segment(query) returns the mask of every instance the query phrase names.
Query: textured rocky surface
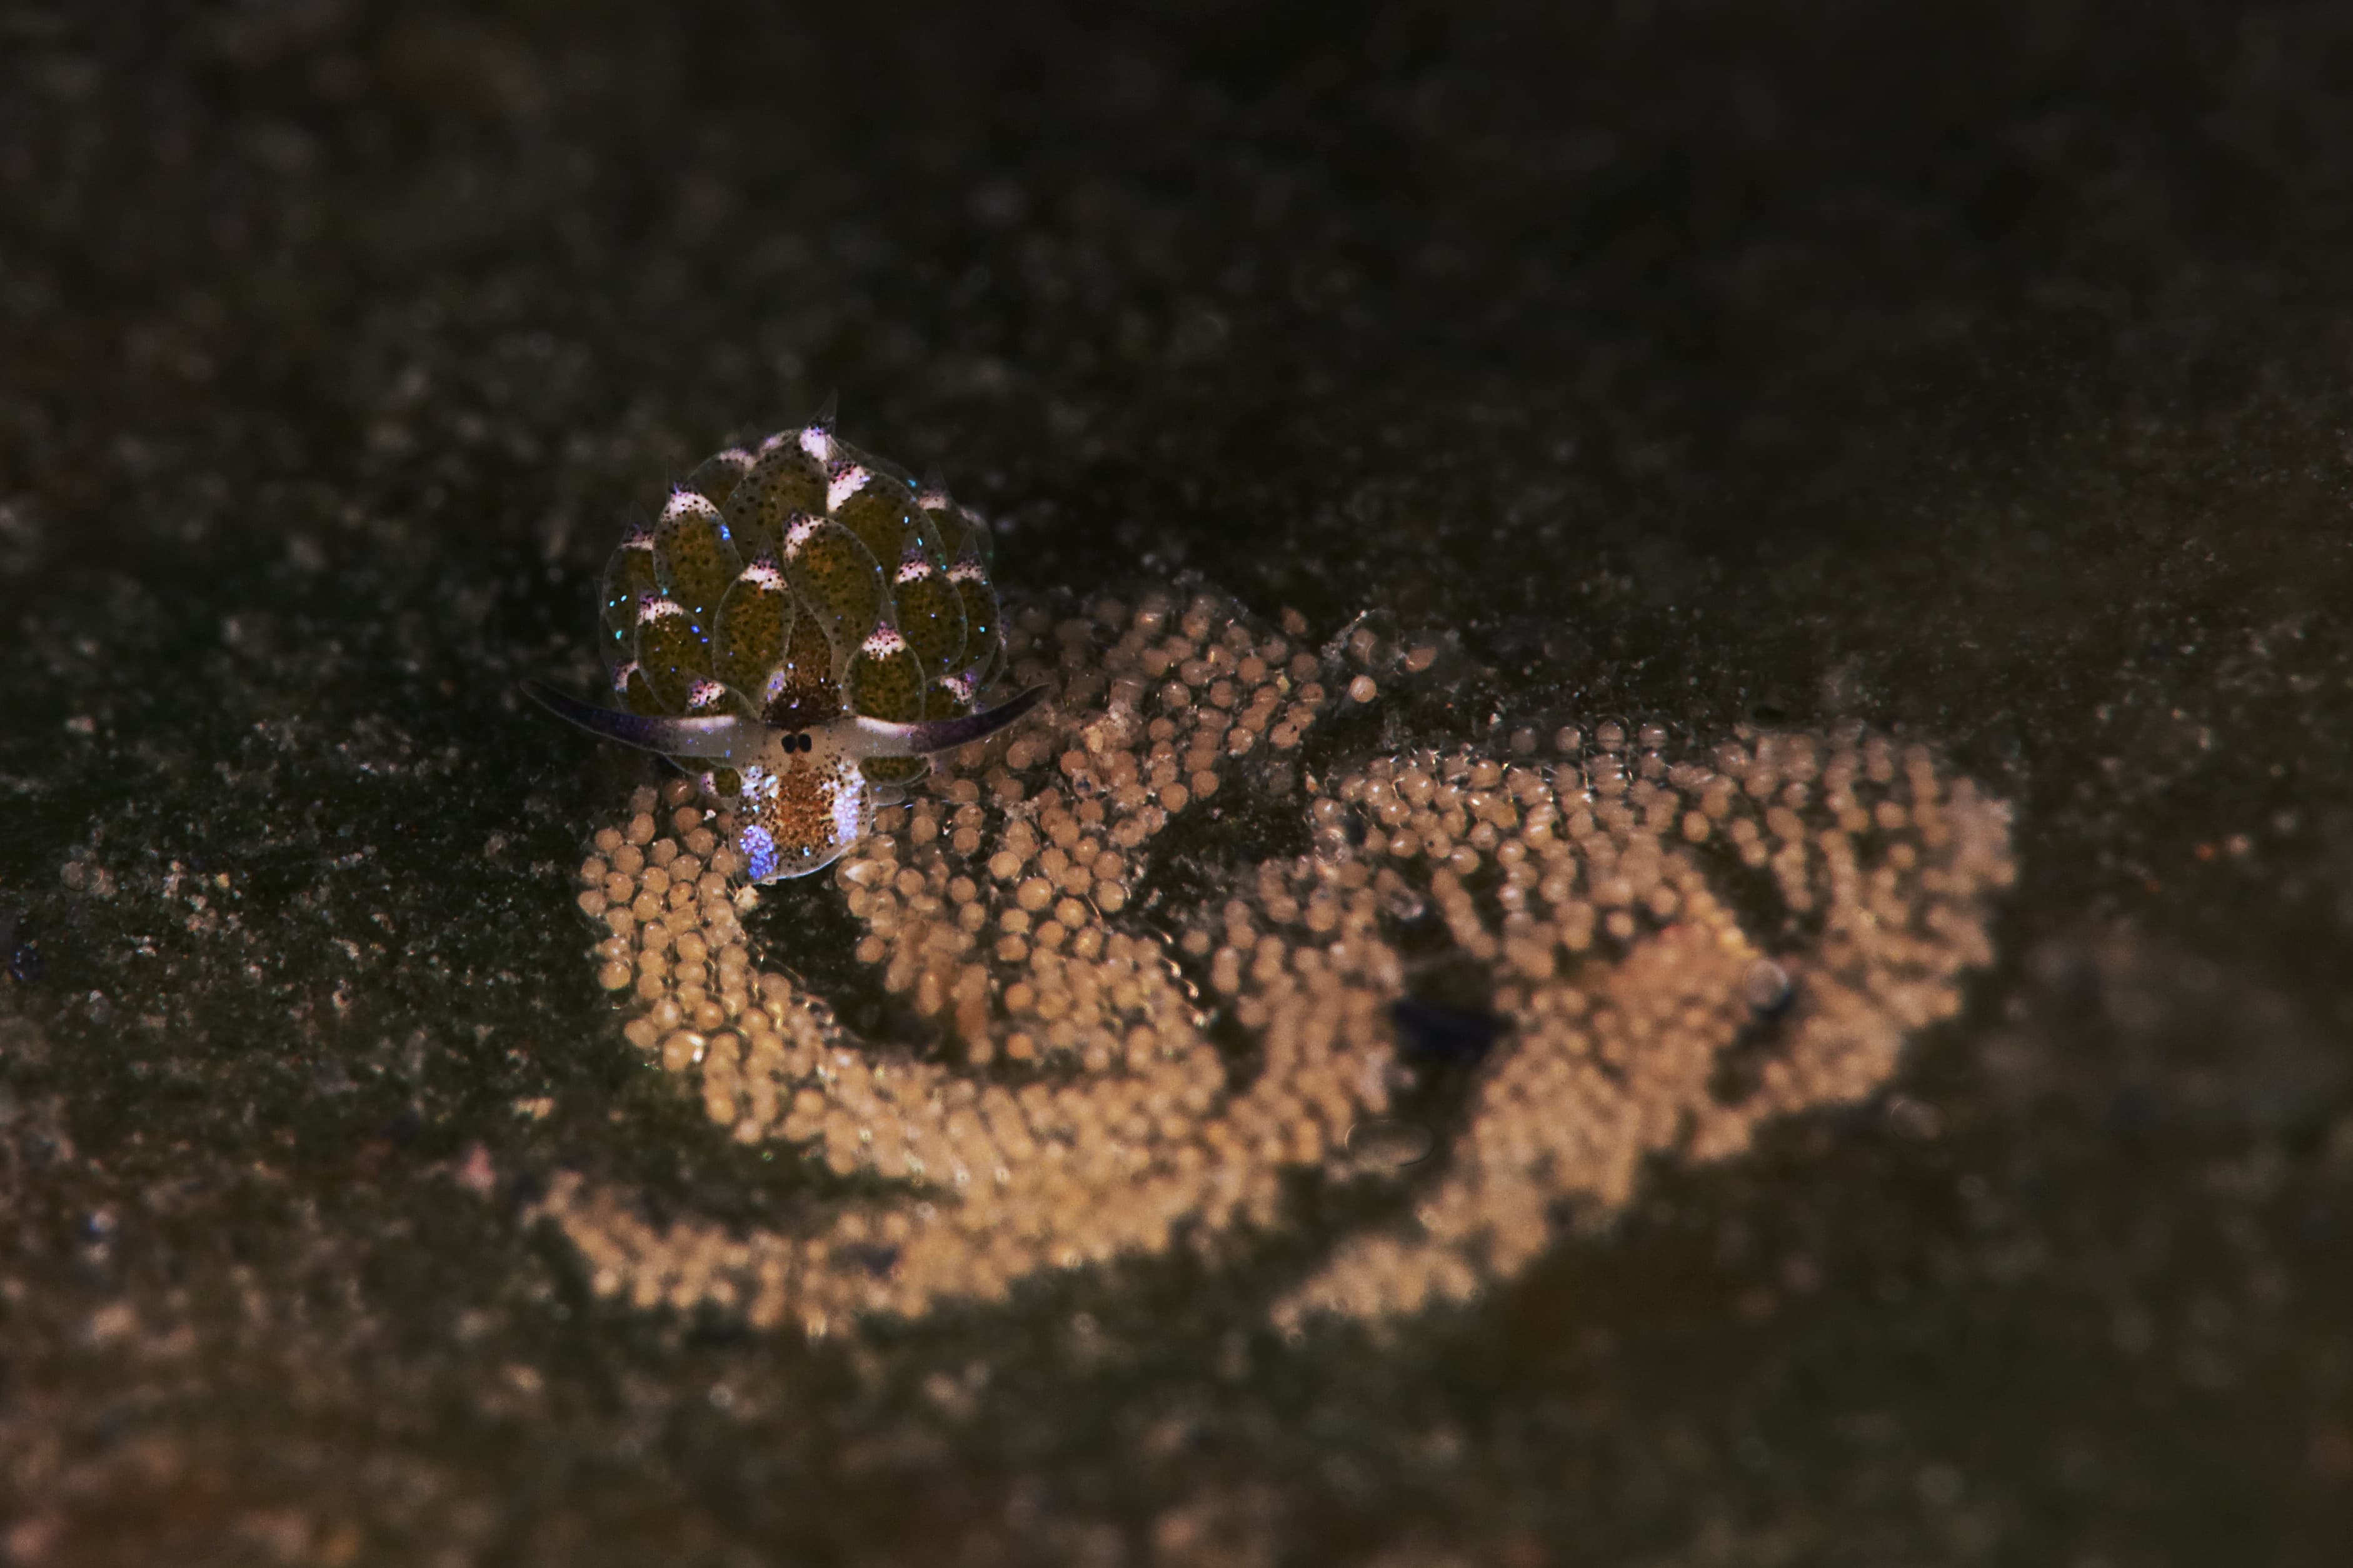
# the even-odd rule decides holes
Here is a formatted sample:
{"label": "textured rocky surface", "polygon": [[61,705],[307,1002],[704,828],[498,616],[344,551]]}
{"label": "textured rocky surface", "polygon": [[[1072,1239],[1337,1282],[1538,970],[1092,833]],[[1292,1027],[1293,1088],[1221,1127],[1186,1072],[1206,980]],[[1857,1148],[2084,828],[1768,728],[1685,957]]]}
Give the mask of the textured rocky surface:
{"label": "textured rocky surface", "polygon": [[[2029,1562],[2328,1563],[2353,1531],[2353,640],[2347,637],[2348,27],[2336,7],[2136,6],[1417,8],[1138,13],[1114,26],[1026,6],[850,16],[258,3],[188,15],[0,3],[0,611],[10,632],[0,783],[0,1558],[14,1562]],[[1474,1300],[1377,1328],[1268,1323],[1343,1229],[1383,1222],[1382,1195],[1298,1185],[1285,1223],[1235,1256],[1141,1255],[820,1343],[606,1296],[546,1209],[551,1191],[628,1192],[636,1224],[800,1232],[828,1212],[829,1174],[727,1136],[626,1037],[583,955],[582,845],[651,775],[527,710],[517,679],[596,680],[598,578],[612,541],[708,452],[803,418],[838,390],[850,438],[946,474],[996,528],[999,584],[1090,597],[1190,570],[1317,646],[1362,611],[1452,641],[1428,681],[1383,680],[1331,733],[1364,755],[1504,747],[1517,726],[1654,722],[1704,742],[1746,723],[1919,739],[2012,809],[2017,876],[1957,1016],[1915,1039],[1891,1088],[1857,1106],[1768,1126],[1737,1160],[1649,1168],[1625,1211]],[[860,953],[860,920],[823,877],[765,901],[747,923],[864,1037],[920,1048],[923,1027]],[[1199,896],[1269,819],[1224,790],[1171,830],[1164,898]],[[1431,1006],[1430,1067],[1472,1098],[1486,1043],[1467,1008]]]}

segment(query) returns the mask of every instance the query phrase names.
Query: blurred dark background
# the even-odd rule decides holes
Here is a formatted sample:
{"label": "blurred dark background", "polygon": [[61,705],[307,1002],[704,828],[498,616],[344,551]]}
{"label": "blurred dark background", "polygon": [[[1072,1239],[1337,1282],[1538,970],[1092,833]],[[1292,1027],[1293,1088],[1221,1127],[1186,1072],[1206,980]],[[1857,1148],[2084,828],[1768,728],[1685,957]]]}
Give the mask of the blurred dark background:
{"label": "blurred dark background", "polygon": [[[2347,542],[2353,7],[2315,4],[751,6],[0,4],[0,1563],[1942,1563],[2326,1564],[2353,1560],[2353,816]],[[1162,1264],[1044,1288],[1012,1309],[815,1350],[595,1302],[569,1253],[515,1215],[559,1166],[637,1183],[657,1211],[774,1217],[795,1192],[639,1073],[587,982],[567,868],[626,773],[519,711],[518,677],[586,678],[594,577],[618,525],[716,447],[800,419],[838,392],[845,436],[949,480],[1002,524],[1001,576],[1083,591],[1187,569],[1327,632],[1366,606],[1461,636],[1478,674],[1411,716],[1426,743],[1595,712],[1653,716],[1695,736],[1740,721],[1862,720],[1933,740],[2018,808],[2023,880],[1965,1018],[1918,1043],[1897,1093],[1707,1173],[1661,1172],[1637,1212],[1475,1308],[1392,1339],[1271,1342],[1257,1324],[1285,1257],[1232,1276]],[[775,917],[815,964],[839,928],[814,903]]]}

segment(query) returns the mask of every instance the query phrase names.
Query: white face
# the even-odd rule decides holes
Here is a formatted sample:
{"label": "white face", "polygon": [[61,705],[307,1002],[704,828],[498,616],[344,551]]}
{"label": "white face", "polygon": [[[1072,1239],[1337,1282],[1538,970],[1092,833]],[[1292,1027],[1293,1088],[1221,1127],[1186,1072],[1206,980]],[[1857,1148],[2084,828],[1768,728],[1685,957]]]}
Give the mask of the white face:
{"label": "white face", "polygon": [[832,863],[862,837],[871,823],[873,791],[860,768],[855,729],[844,723],[771,732],[752,759],[737,767],[743,789],[732,797],[720,793],[712,774],[704,774],[704,789],[726,804],[737,818],[736,847],[754,882],[763,883],[808,875]]}

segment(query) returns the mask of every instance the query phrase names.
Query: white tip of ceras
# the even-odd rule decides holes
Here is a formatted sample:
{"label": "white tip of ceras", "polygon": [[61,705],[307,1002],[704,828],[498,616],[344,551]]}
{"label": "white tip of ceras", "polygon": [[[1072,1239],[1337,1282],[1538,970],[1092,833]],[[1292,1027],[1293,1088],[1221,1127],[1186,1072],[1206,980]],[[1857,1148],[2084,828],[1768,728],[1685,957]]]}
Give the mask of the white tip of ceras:
{"label": "white tip of ceras", "polygon": [[846,464],[831,473],[828,483],[827,510],[838,511],[848,500],[856,494],[874,477],[870,469],[859,464]]}
{"label": "white tip of ceras", "polygon": [[636,623],[640,626],[672,617],[684,618],[686,615],[684,608],[676,601],[666,596],[648,595],[639,601]]}
{"label": "white tip of ceras", "polygon": [[821,466],[829,467],[834,459],[836,444],[828,427],[828,422],[814,422],[799,433],[798,444],[804,454]]}
{"label": "white tip of ceras", "polygon": [[951,583],[987,582],[986,569],[976,555],[967,553],[951,565],[946,574]]}
{"label": "white tip of ceras", "polygon": [[791,525],[785,537],[785,554],[787,561],[796,559],[807,541],[827,520],[802,514]]}
{"label": "white tip of ceras", "polygon": [[687,710],[690,714],[698,715],[720,712],[724,710],[727,689],[718,681],[700,677],[692,681],[689,689]]}
{"label": "white tip of ceras", "polygon": [[722,517],[719,509],[699,491],[683,488],[674,489],[664,507],[660,519],[666,522],[690,517],[707,518],[716,522]]}
{"label": "white tip of ceras", "polygon": [[643,522],[633,522],[626,529],[617,549],[623,551],[639,551],[651,552],[654,542],[652,531]]}
{"label": "white tip of ceras", "polygon": [[920,544],[910,544],[898,565],[893,578],[894,585],[902,586],[926,579],[934,575],[934,570],[927,555],[923,552]]}
{"label": "white tip of ceras", "polygon": [[748,584],[757,590],[782,592],[786,583],[780,566],[769,556],[762,554],[745,565],[739,575],[738,582]]}
{"label": "white tip of ceras", "polygon": [[860,650],[866,656],[879,660],[890,658],[906,650],[908,646],[895,628],[886,624],[878,626],[864,640]]}
{"label": "white tip of ceras", "polygon": [[639,673],[640,667],[637,660],[632,659],[624,661],[613,669],[611,680],[612,689],[617,696],[626,694],[629,680]]}

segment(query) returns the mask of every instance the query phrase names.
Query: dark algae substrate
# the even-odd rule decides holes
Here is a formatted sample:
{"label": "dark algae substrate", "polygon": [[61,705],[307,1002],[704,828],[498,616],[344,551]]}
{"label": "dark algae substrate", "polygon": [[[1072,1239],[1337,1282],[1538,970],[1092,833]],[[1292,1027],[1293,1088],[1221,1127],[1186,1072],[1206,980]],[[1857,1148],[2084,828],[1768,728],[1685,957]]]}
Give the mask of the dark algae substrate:
{"label": "dark algae substrate", "polygon": [[[727,6],[255,0],[202,7],[0,0],[0,1564],[1365,1564],[2309,1565],[2353,1562],[2353,40],[2337,5]],[[944,479],[990,525],[1008,652],[1057,688],[1050,714],[955,762],[837,868],[733,901],[719,826],[676,820],[656,763],[554,722],[520,689],[600,689],[608,557],[711,453],[805,423],[837,394],[841,439]],[[1071,1032],[1098,990],[1153,1015],[1126,1067]],[[1607,1083],[1653,1119],[1611,1158],[1570,1159]],[[1815,1052],[1837,983],[1864,995],[1871,1070]],[[1028,1128],[988,1121],[987,1083],[1062,1095]],[[1172,1059],[1193,1078],[1116,1105],[1092,1087]],[[1146,1147],[1193,1186],[1113,1181]],[[958,1188],[934,1146],[998,1158]],[[1316,1019],[1345,1023],[1324,1057],[1288,1043]],[[1586,881],[1526,874],[1570,841]],[[1711,1109],[1772,1104],[1714,1142]]]}

